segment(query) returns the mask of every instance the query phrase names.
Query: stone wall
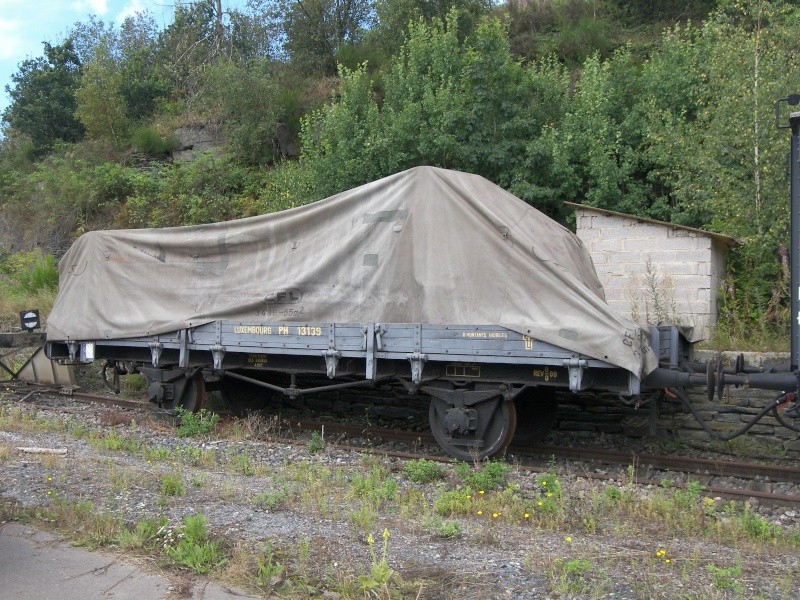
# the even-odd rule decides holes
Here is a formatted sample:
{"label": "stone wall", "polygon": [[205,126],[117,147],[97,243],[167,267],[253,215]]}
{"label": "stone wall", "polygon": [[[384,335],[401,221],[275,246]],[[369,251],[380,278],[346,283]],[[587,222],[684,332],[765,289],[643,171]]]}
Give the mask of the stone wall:
{"label": "stone wall", "polygon": [[[638,408],[622,404],[619,400],[590,395],[579,395],[564,393],[559,398],[558,431],[580,431],[601,432],[646,438],[654,431],[658,437],[706,445],[715,442],[692,414],[684,409],[680,400],[661,395],[654,403],[655,407],[645,404]],[[727,386],[721,400],[715,397],[709,401],[704,387],[690,389],[688,396],[698,415],[711,430],[723,435],[727,435],[741,428],[778,396],[780,392]],[[744,448],[761,455],[800,458],[800,433],[784,426],[769,413],[743,435],[730,442],[731,452]],[[759,355],[751,353],[746,356],[748,366],[761,368],[766,364],[788,364],[788,354]],[[704,363],[713,353],[701,352],[695,354],[694,359]],[[735,357],[735,353],[724,353],[723,364],[729,365]],[[800,429],[800,419],[782,417],[791,425]]]}
{"label": "stone wall", "polygon": [[189,161],[194,159],[197,153],[206,151],[218,148],[224,144],[224,139],[219,128],[214,126],[198,125],[180,127],[175,131],[174,136],[177,142],[177,148],[171,153],[174,160],[185,160]]}

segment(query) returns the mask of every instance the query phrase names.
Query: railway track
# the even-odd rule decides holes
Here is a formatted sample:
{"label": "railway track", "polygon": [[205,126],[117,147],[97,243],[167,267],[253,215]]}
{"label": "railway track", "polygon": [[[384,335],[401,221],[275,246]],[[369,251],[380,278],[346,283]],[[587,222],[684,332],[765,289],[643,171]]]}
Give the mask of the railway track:
{"label": "railway track", "polygon": [[[518,468],[533,472],[541,472],[547,469],[549,460],[553,457],[563,462],[558,471],[573,473],[579,472],[582,477],[595,480],[618,481],[621,475],[596,472],[588,469],[586,465],[612,465],[619,468],[626,478],[640,485],[654,485],[654,472],[668,472],[692,475],[703,484],[703,489],[706,494],[730,500],[744,501],[754,498],[763,504],[771,506],[800,506],[800,495],[775,493],[752,488],[753,482],[764,481],[800,484],[800,469],[788,467],[690,457],[681,457],[584,449],[562,446],[538,445],[513,449],[515,457],[520,460]],[[435,446],[436,442],[431,434],[343,424],[312,421],[297,421],[292,424],[305,431],[319,431],[323,429],[329,434],[380,441],[392,441]],[[452,462],[452,458],[440,452],[428,453],[405,452],[377,449],[377,452],[408,459],[422,458],[444,462]],[[716,485],[709,482],[716,478],[736,478],[750,483],[741,488]],[[636,474],[631,479],[628,469],[632,466]],[[364,451],[364,447],[348,446],[355,450]],[[535,457],[545,457],[544,460],[530,460]],[[574,461],[579,464],[564,462]]]}
{"label": "railway track", "polygon": [[[536,473],[548,470],[554,457],[558,462],[558,471],[600,481],[619,481],[621,477],[640,486],[658,484],[657,474],[678,473],[701,482],[705,494],[729,500],[746,501],[754,498],[763,505],[800,507],[800,494],[785,494],[759,489],[760,486],[786,483],[795,485],[800,484],[800,468],[715,459],[581,448],[551,445],[535,445],[512,448],[520,470]],[[433,435],[429,432],[392,429],[370,426],[294,419],[290,421],[292,431],[324,431],[327,439],[340,449],[381,454],[407,460],[424,459],[447,463],[454,459],[440,450]],[[45,404],[47,398],[58,398],[86,404],[93,404],[147,411],[154,414],[171,415],[169,411],[163,410],[146,401],[128,399],[36,384],[13,384],[5,382],[6,393],[13,393],[18,402],[39,403]],[[389,442],[409,445],[407,450],[388,449],[382,446]],[[272,440],[284,443],[304,443],[295,436]],[[735,481],[730,485],[717,485],[713,480],[727,478]],[[347,439],[367,441],[367,445],[352,445],[345,443]],[[604,472],[599,466],[612,466],[617,472]]]}

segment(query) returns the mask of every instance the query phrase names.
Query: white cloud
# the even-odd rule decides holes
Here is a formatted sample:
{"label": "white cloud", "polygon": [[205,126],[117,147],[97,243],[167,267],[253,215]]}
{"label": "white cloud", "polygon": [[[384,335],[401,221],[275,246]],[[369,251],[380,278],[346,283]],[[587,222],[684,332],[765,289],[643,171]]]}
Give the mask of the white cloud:
{"label": "white cloud", "polygon": [[87,12],[99,15],[105,15],[108,11],[108,4],[107,0],[78,0],[70,4],[70,7],[77,12]]}
{"label": "white cloud", "polygon": [[143,5],[142,0],[130,0],[119,13],[116,17],[116,23],[122,23],[126,18],[131,17],[138,13],[143,12],[148,9]]}

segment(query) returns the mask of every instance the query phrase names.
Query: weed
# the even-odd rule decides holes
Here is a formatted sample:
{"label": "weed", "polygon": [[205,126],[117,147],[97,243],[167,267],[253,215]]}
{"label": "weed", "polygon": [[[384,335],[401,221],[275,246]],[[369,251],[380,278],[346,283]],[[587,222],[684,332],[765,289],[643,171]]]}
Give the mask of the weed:
{"label": "weed", "polygon": [[749,539],[764,541],[776,539],[781,533],[780,527],[772,524],[759,515],[751,511],[746,504],[744,509],[739,515],[737,519],[739,526]]}
{"label": "weed", "polygon": [[96,512],[91,502],[86,500],[73,503],[61,498],[55,493],[47,495],[52,503],[44,513],[45,520],[57,526],[60,530],[69,532],[75,544],[93,547],[103,544],[112,543],[116,538],[121,526],[120,520],[113,516]]}
{"label": "weed", "polygon": [[147,462],[156,461],[162,462],[170,459],[172,455],[172,451],[168,448],[153,448],[146,445],[143,449],[143,457]]}
{"label": "weed", "polygon": [[428,498],[425,492],[421,489],[411,487],[401,491],[398,500],[398,505],[401,518],[408,520],[417,520],[427,514],[430,510]]}
{"label": "weed", "polygon": [[580,595],[582,598],[591,588],[591,582],[587,579],[588,574],[594,571],[594,567],[592,563],[585,559],[575,559],[567,561],[558,557],[553,563],[553,567],[550,573],[553,589],[556,592],[561,595]]}
{"label": "weed", "polygon": [[136,524],[133,528],[125,527],[117,535],[116,541],[122,548],[129,549],[149,549],[154,548],[158,541],[159,531],[166,526],[167,521],[165,517],[158,520],[147,520]]}
{"label": "weed", "polygon": [[410,460],[405,463],[403,469],[403,474],[410,480],[417,483],[428,483],[443,478],[445,474],[445,468],[437,462],[424,459]]}
{"label": "weed", "polygon": [[167,154],[172,150],[178,147],[178,143],[174,137],[170,136],[165,137],[160,135],[158,131],[152,126],[142,126],[134,130],[131,140],[132,145],[139,151],[150,156],[159,157]]}
{"label": "weed", "polygon": [[697,481],[693,480],[688,482],[684,490],[679,489],[674,492],[673,499],[678,508],[686,510],[690,509],[696,506],[702,491],[702,485]]}
{"label": "weed", "polygon": [[126,471],[118,469],[112,465],[109,474],[109,481],[113,489],[123,491],[129,489],[131,484],[131,475]]}
{"label": "weed", "polygon": [[310,541],[304,537],[299,540],[298,545],[298,551],[299,571],[303,573],[307,572],[308,567],[310,559]]}
{"label": "weed", "polygon": [[616,504],[622,501],[623,496],[622,491],[618,488],[614,486],[608,486],[603,489],[603,495],[606,501],[611,504]]}
{"label": "weed", "polygon": [[258,493],[253,499],[253,504],[257,509],[274,511],[279,509],[284,506],[289,495],[288,489],[284,486],[278,490]]}
{"label": "weed", "polygon": [[359,577],[359,586],[361,591],[366,595],[381,590],[385,591],[386,598],[390,596],[388,586],[389,582],[394,574],[394,570],[388,565],[388,542],[390,535],[388,529],[384,529],[383,536],[384,543],[382,552],[379,559],[375,553],[374,546],[375,541],[371,533],[367,538],[371,561],[371,567],[369,575]]}
{"label": "weed", "polygon": [[462,534],[462,530],[461,526],[458,522],[454,521],[443,521],[438,527],[436,532],[439,536],[443,538],[453,538],[458,537]]}
{"label": "weed", "polygon": [[511,466],[504,462],[488,461],[481,466],[474,469],[467,463],[459,463],[456,467],[456,474],[469,486],[475,490],[484,490],[486,491],[501,488],[507,483],[508,476],[511,470]]}
{"label": "weed", "polygon": [[364,504],[350,513],[350,520],[361,532],[365,532],[371,530],[377,521],[377,512],[369,505]]}
{"label": "weed", "polygon": [[643,323],[658,323],[662,322],[675,323],[680,323],[680,318],[677,313],[675,297],[675,281],[670,275],[659,276],[648,254],[646,265],[646,272],[638,281],[634,281],[627,293],[631,308],[631,319],[636,322]]}
{"label": "weed", "polygon": [[707,572],[711,575],[713,584],[716,589],[724,592],[729,590],[738,595],[744,594],[744,586],[738,580],[742,573],[742,569],[740,566],[724,567],[718,567],[709,563],[706,567]]}
{"label": "weed", "polygon": [[255,413],[248,413],[247,417],[241,419],[249,435],[254,439],[259,439],[268,440],[273,437],[281,434],[281,428],[280,417],[276,415],[268,417],[263,417]]}
{"label": "weed", "polygon": [[216,462],[216,456],[214,452],[197,447],[188,445],[177,447],[176,452],[180,455],[180,459],[186,464],[194,466],[207,465],[214,465]]}
{"label": "weed", "polygon": [[460,537],[463,533],[461,525],[456,521],[449,521],[443,520],[437,517],[428,517],[422,521],[421,525],[423,529],[432,533],[441,538],[453,538]]}
{"label": "weed", "polygon": [[182,407],[178,406],[175,411],[180,423],[176,430],[177,435],[181,437],[194,437],[203,435],[207,435],[214,431],[220,420],[220,416],[205,409],[201,409],[195,413],[188,411]]}
{"label": "weed", "polygon": [[186,487],[182,475],[178,473],[167,473],[162,476],[160,482],[160,491],[163,496],[182,496],[186,494]]}
{"label": "weed", "polygon": [[120,451],[135,452],[139,451],[141,444],[138,440],[126,436],[122,436],[116,429],[110,429],[108,432],[98,437],[90,437],[90,443],[95,447],[102,449],[113,451]]}
{"label": "weed", "polygon": [[472,495],[462,490],[444,490],[435,497],[433,504],[434,513],[441,516],[448,517],[463,515],[469,515],[472,511]]}
{"label": "weed", "polygon": [[234,460],[236,466],[236,470],[244,476],[252,476],[256,473],[250,455],[246,450],[242,450],[235,455]]}
{"label": "weed", "polygon": [[212,541],[207,530],[207,522],[203,514],[195,516],[187,516],[183,518],[182,526],[176,530],[165,528],[159,531],[164,538],[164,550],[167,556],[177,564],[184,566],[199,574],[207,573],[214,568],[225,564],[226,559],[218,541]]}
{"label": "weed", "polygon": [[358,473],[354,474],[350,486],[350,495],[356,497],[361,498],[370,502],[377,508],[386,502],[394,500],[397,494],[398,486],[397,482],[391,477],[387,469],[381,466],[375,466],[365,475]]}
{"label": "weed", "polygon": [[257,567],[256,580],[257,585],[264,586],[271,583],[272,579],[281,575],[284,571],[283,565],[277,561],[269,540],[266,540],[263,550],[256,558]]}
{"label": "weed", "polygon": [[306,445],[307,451],[311,454],[315,454],[321,452],[325,449],[326,445],[324,440],[323,435],[318,432],[314,431],[311,435]]}
{"label": "weed", "polygon": [[10,298],[24,298],[34,296],[42,292],[54,292],[58,286],[58,267],[56,259],[51,254],[44,254],[37,250],[22,252],[3,256],[0,271],[8,277],[5,287],[4,296]]}
{"label": "weed", "polygon": [[198,488],[202,488],[206,484],[208,480],[208,476],[204,473],[196,473],[191,475],[190,479],[190,483],[193,487]]}

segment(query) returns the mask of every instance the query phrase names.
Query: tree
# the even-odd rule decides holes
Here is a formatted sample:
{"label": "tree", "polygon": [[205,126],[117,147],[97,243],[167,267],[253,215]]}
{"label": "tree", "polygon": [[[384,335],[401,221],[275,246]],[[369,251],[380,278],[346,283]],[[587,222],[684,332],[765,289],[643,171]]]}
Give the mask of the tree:
{"label": "tree", "polygon": [[158,62],[163,65],[174,89],[190,103],[196,100],[200,92],[198,77],[204,66],[212,64],[220,57],[230,56],[226,41],[226,31],[222,21],[222,15],[217,13],[218,4],[216,0],[201,0],[187,5],[177,5],[173,21],[159,36],[157,46]]}
{"label": "tree", "polygon": [[[796,50],[800,29],[800,10],[787,2],[750,1],[725,3],[697,32],[686,31],[664,42],[671,53],[691,57],[688,81],[683,82],[679,95],[687,107],[682,113],[655,111],[653,117],[665,166],[663,175],[673,189],[676,205],[701,218],[705,227],[734,237],[742,242],[730,259],[735,278],[731,283],[725,304],[729,321],[737,321],[752,331],[764,327],[765,315],[775,323],[787,317],[788,287],[782,257],[789,238],[789,213],[785,163],[787,135],[774,127],[773,101],[800,87],[800,62]],[[654,79],[676,69],[672,59],[658,64]]]}
{"label": "tree", "polygon": [[80,85],[75,93],[77,103],[76,116],[84,126],[89,137],[109,139],[117,146],[127,141],[127,125],[125,100],[121,92],[123,76],[111,55],[107,45],[101,45],[95,50],[93,59],[84,67]]}
{"label": "tree", "polygon": [[135,122],[150,116],[155,112],[159,101],[168,97],[171,90],[166,75],[164,65],[158,62],[156,52],[158,36],[156,23],[148,13],[139,13],[124,20],[120,27],[118,37],[119,66],[121,78],[119,92],[125,102],[125,111],[128,119]]}
{"label": "tree", "polygon": [[3,121],[19,133],[29,136],[39,153],[51,148],[56,141],[75,142],[83,137],[84,126],[75,118],[76,102],[74,94],[80,82],[81,64],[71,40],[67,39],[63,44],[53,46],[44,42],[44,56],[23,61],[17,73],[12,76],[13,85],[7,85],[6,90],[12,101],[3,114]]}
{"label": "tree", "polygon": [[287,0],[282,7],[281,14],[282,27],[285,38],[284,48],[295,63],[307,73],[336,74],[336,57],[339,50],[346,44],[354,44],[359,42],[372,21],[373,9],[372,0]]}
{"label": "tree", "polygon": [[314,174],[321,193],[330,194],[410,167],[424,164],[468,171],[483,175],[504,186],[519,184],[526,147],[530,139],[536,137],[560,104],[552,92],[567,83],[557,69],[534,72],[515,61],[511,56],[505,29],[498,20],[487,18],[479,24],[473,36],[466,40],[459,40],[458,11],[452,10],[444,23],[436,17],[428,24],[421,22],[411,24],[406,42],[382,80],[384,90],[383,103],[378,102],[373,82],[364,66],[353,71],[342,69],[339,96],[329,107],[315,112],[305,120],[302,136],[304,160]]}
{"label": "tree", "polygon": [[245,165],[261,165],[271,163],[279,156],[275,139],[279,106],[277,85],[272,79],[267,61],[251,61],[245,66],[228,60],[207,67],[203,74],[203,97],[207,112],[223,125],[227,134],[229,149],[236,160]]}
{"label": "tree", "polygon": [[486,0],[376,0],[375,9],[377,20],[374,36],[387,53],[394,54],[400,49],[409,30],[409,25],[422,21],[428,24],[435,18],[444,21],[452,9],[459,11],[459,38],[463,40],[468,35],[473,32],[480,18],[488,14],[494,4]]}

